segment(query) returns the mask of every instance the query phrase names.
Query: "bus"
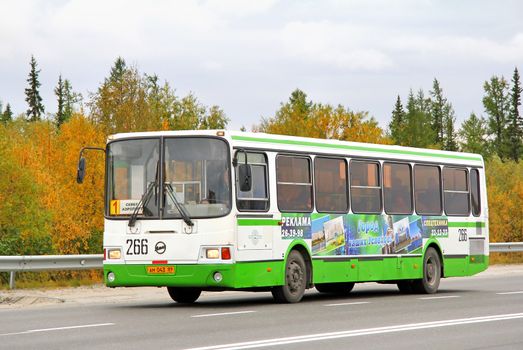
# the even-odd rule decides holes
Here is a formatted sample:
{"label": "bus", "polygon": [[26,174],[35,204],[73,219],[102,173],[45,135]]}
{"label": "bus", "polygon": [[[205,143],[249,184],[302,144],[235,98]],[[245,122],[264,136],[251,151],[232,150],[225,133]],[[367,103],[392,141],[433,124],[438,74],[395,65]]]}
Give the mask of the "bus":
{"label": "bus", "polygon": [[[437,293],[441,278],[473,275],[485,270],[489,261],[488,211],[484,163],[481,155],[406,147],[222,130],[119,133],[109,137],[105,148],[99,148],[106,153],[103,279],[108,287],[152,286],[165,287],[173,300],[180,303],[194,303],[203,291],[243,290],[252,291],[271,291],[275,301],[289,303],[300,302],[306,289],[315,287],[319,292],[343,295],[349,293],[357,282],[373,282],[395,284],[402,293]],[[77,181],[82,182],[86,172],[86,162],[82,152],[96,147],[85,147],[80,153]]]}

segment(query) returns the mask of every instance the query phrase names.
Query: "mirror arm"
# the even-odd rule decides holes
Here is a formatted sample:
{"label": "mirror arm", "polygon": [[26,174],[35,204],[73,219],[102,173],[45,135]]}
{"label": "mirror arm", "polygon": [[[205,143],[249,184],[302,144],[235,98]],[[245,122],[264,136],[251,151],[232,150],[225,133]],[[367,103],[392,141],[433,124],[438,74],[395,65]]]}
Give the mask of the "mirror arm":
{"label": "mirror arm", "polygon": [[85,150],[94,150],[103,151],[105,155],[106,151],[105,148],[96,147],[86,146],[81,149],[79,155],[79,160],[81,159]]}

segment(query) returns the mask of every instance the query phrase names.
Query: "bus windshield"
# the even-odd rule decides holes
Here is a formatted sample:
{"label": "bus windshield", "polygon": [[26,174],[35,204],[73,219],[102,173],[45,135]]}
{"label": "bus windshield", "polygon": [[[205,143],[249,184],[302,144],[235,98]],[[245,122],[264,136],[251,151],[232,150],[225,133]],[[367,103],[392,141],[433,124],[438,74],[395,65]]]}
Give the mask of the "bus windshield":
{"label": "bus windshield", "polygon": [[117,141],[109,144],[107,153],[108,157],[108,187],[107,194],[108,214],[112,216],[129,215],[133,214],[141,199],[147,197],[148,200],[137,210],[137,214],[141,216],[156,217],[159,215],[158,209],[159,205],[159,168],[160,140],[157,138],[153,139],[140,139]]}
{"label": "bus windshield", "polygon": [[[170,185],[174,190],[174,195],[187,211],[191,218],[224,216],[231,210],[231,187],[229,159],[229,153],[227,145],[224,141],[216,138],[194,137],[165,138],[165,156],[164,183]],[[166,196],[163,215],[166,218],[178,218],[182,215],[170,196]]]}
{"label": "bus windshield", "polygon": [[[164,155],[160,160],[160,138],[115,141],[108,145],[108,186],[107,215],[112,216],[129,216],[134,213],[139,217],[177,219],[186,216],[190,218],[218,217],[228,214],[231,209],[231,189],[229,151],[226,142],[217,138],[203,137],[179,137],[175,138],[164,138]],[[165,181],[159,181],[161,175]],[[162,161],[164,167],[159,167]],[[180,207],[185,214],[180,213]]]}

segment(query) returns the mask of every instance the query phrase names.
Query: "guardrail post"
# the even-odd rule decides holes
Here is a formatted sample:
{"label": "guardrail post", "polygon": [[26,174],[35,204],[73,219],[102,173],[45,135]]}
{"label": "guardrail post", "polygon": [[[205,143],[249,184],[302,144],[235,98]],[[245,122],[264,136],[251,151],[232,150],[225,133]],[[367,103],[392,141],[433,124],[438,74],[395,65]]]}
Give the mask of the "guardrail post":
{"label": "guardrail post", "polygon": [[10,271],[9,286],[10,289],[15,289],[15,276],[16,272],[14,271]]}

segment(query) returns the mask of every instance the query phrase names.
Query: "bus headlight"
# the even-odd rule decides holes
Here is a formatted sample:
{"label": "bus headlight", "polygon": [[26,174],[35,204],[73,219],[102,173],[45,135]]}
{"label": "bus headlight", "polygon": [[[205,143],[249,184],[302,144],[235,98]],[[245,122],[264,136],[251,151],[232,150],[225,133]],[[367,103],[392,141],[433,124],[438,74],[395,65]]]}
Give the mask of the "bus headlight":
{"label": "bus headlight", "polygon": [[209,259],[219,259],[220,255],[220,252],[218,248],[207,248],[206,251],[206,258]]}
{"label": "bus headlight", "polygon": [[108,258],[111,259],[121,259],[121,250],[119,249],[110,249],[108,252]]}

